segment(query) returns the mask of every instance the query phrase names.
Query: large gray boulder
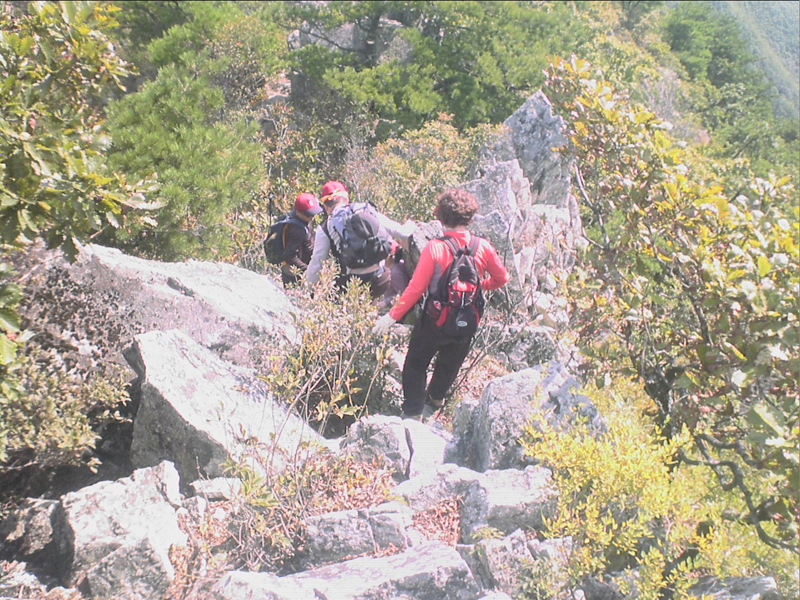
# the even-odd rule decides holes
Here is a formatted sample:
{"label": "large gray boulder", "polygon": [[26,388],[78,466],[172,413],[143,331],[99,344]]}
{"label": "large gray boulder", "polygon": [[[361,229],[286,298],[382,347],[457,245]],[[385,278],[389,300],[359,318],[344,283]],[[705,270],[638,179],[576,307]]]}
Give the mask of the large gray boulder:
{"label": "large gray boulder", "polygon": [[721,579],[713,577],[703,577],[688,590],[689,596],[699,598],[711,598],[715,600],[782,600],[783,597],[779,590],[773,577],[733,577]]}
{"label": "large gray boulder", "polygon": [[95,245],[81,247],[75,263],[70,265],[60,252],[43,250],[39,245],[32,248],[18,267],[25,278],[26,293],[21,309],[27,325],[44,345],[58,348],[70,368],[90,370],[102,367],[108,360],[124,364],[120,352],[133,341],[135,335],[153,330],[180,329],[199,344],[214,351],[224,359],[242,365],[252,365],[258,361],[264,341],[270,340],[277,344],[297,338],[292,316],[295,310],[279,285],[269,277],[227,264],[193,261],[169,263],[141,259],[126,255],[118,250]]}
{"label": "large gray boulder", "polygon": [[304,568],[308,569],[327,564],[339,562],[355,557],[389,549],[404,550],[423,541],[420,534],[412,529],[413,510],[397,502],[390,502],[374,507],[365,509],[337,511],[307,518],[305,524],[307,537],[305,545],[306,553],[303,562]]}
{"label": "large gray boulder", "polygon": [[282,470],[288,461],[296,459],[300,446],[324,447],[326,442],[299,416],[278,403],[272,396],[267,386],[252,370],[227,363],[179,330],[156,331],[136,336],[135,343],[126,355],[141,379],[141,401],[134,423],[131,459],[135,467],[147,467],[168,459],[174,463],[185,486],[201,477],[212,478],[224,476],[227,461],[247,461],[249,466],[263,472],[263,464],[274,470]]}
{"label": "large gray boulder", "polygon": [[536,463],[536,457],[527,456],[520,441],[533,416],[541,416],[551,425],[558,428],[565,428],[584,419],[593,432],[604,431],[604,425],[596,409],[587,396],[572,393],[572,389],[578,386],[578,381],[559,363],[554,362],[522,370],[494,380],[488,384],[479,401],[463,403],[453,420],[455,440],[447,454],[460,464],[476,470],[520,468]]}
{"label": "large gray boulder", "polygon": [[261,573],[231,572],[221,578],[213,591],[220,600],[317,600],[321,598],[328,600],[476,600],[481,597],[479,587],[467,565],[455,549],[438,543],[428,543],[408,550],[399,554],[378,558],[365,557],[284,577]]}
{"label": "large gray boulder", "polygon": [[471,484],[463,498],[460,510],[460,538],[462,543],[472,543],[485,534],[494,534],[498,532],[508,534],[518,529],[537,531],[543,528],[545,519],[554,517],[557,498],[557,492],[552,482],[552,474],[547,468],[531,466],[522,471],[510,470],[487,471],[482,477]]}
{"label": "large gray boulder", "polygon": [[428,472],[432,472],[445,461],[445,450],[453,437],[446,431],[433,428],[414,420],[376,415],[361,418],[349,428],[346,436],[340,443],[340,452],[350,455],[363,462],[381,461],[386,468],[392,471],[395,478],[400,481]]}
{"label": "large gray boulder", "polygon": [[180,506],[179,477],[173,465],[165,462],[155,467],[135,471],[129,478],[99,483],[61,497],[56,529],[58,533],[57,547],[65,550],[57,559],[61,578],[68,585],[88,585],[94,598],[150,598],[162,596],[175,576],[169,556],[171,546],[185,546],[187,538],[178,525],[177,510]]}

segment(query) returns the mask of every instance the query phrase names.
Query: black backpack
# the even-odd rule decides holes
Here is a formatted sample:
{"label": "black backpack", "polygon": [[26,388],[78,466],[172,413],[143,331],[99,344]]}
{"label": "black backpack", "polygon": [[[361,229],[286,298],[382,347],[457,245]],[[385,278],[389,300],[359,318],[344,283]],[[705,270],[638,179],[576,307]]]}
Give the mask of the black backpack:
{"label": "black backpack", "polygon": [[448,236],[436,238],[447,244],[454,258],[439,280],[436,294],[427,298],[425,310],[444,334],[457,339],[471,338],[476,332],[484,311],[485,301],[482,290],[480,275],[475,262],[475,255],[479,247],[481,238],[473,235],[468,246],[458,247],[454,239]]}
{"label": "black backpack", "polygon": [[303,227],[307,226],[301,220],[287,213],[280,216],[270,227],[268,234],[263,243],[266,259],[270,264],[280,264],[284,262],[284,253],[286,238],[286,226],[292,222]]}
{"label": "black backpack", "polygon": [[[334,253],[342,266],[349,268],[362,268],[376,265],[387,257],[391,250],[391,237],[385,228],[381,225],[376,211],[370,203],[357,203],[348,205],[343,209],[331,216],[323,226],[325,232],[331,240]],[[336,243],[331,235],[330,226],[334,229],[339,239]]]}

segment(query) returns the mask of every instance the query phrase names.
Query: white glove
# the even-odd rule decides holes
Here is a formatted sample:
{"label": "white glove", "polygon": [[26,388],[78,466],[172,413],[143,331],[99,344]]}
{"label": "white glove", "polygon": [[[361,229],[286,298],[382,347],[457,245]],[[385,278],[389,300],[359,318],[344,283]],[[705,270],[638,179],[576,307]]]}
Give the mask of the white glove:
{"label": "white glove", "polygon": [[396,322],[388,313],[378,318],[372,330],[373,334],[382,336],[388,333],[390,329]]}

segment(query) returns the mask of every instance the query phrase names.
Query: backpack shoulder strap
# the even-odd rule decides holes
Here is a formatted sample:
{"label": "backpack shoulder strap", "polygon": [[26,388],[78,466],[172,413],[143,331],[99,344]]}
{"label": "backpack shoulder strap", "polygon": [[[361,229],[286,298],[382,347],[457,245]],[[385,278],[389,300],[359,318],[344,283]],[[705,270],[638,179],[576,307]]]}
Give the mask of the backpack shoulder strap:
{"label": "backpack shoulder strap", "polygon": [[444,235],[436,239],[443,242],[447,245],[451,252],[454,260],[458,256],[459,250],[455,239],[448,235]]}
{"label": "backpack shoulder strap", "polygon": [[475,257],[480,245],[482,238],[472,234],[469,245],[467,246],[470,256]]}
{"label": "backpack shoulder strap", "polygon": [[336,244],[330,232],[329,227],[331,223],[331,219],[330,216],[322,223],[321,228],[323,232],[327,237],[329,241],[330,250],[337,262],[339,262],[341,258]]}

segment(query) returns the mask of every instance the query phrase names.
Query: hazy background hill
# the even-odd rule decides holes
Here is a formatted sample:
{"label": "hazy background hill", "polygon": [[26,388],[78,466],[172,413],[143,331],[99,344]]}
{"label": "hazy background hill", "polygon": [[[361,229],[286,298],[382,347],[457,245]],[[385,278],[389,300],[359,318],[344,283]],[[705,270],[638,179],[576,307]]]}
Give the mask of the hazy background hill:
{"label": "hazy background hill", "polygon": [[800,110],[800,3],[793,1],[717,1],[712,2],[720,10],[733,16],[740,25],[742,33],[748,42],[751,50],[757,57],[757,64],[771,83],[776,87],[778,94],[775,100],[775,110],[779,115],[788,117],[797,115]]}

